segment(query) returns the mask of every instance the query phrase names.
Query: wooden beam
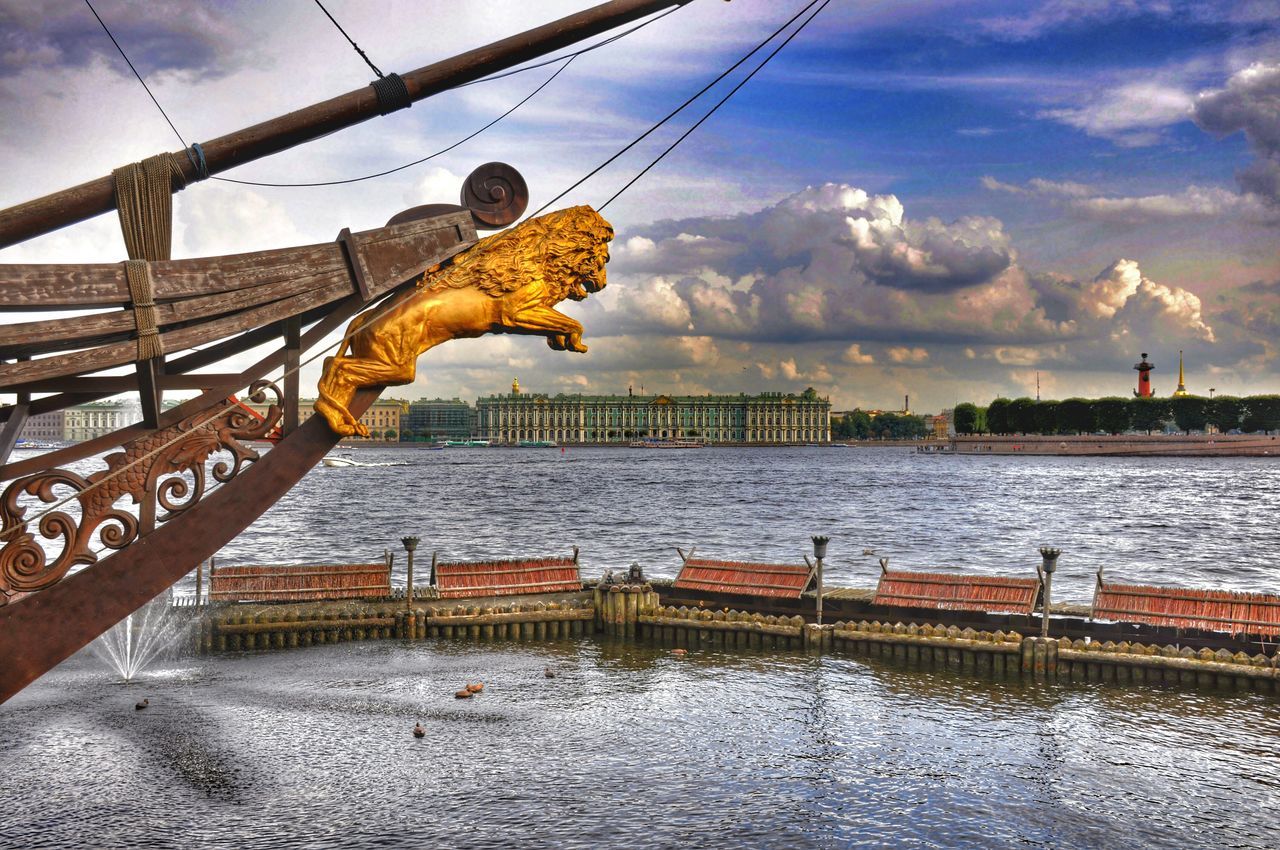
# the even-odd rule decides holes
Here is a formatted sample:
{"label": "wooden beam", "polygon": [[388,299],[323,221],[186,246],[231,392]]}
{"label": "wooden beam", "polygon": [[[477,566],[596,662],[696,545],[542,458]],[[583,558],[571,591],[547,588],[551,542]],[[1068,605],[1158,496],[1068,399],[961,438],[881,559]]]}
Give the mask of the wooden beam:
{"label": "wooden beam", "polygon": [[16,444],[27,421],[29,412],[29,402],[21,401],[9,409],[8,418],[0,428],[0,463],[6,462]]}
{"label": "wooden beam", "polygon": [[162,391],[158,384],[157,377],[163,361],[162,356],[136,362],[135,367],[137,382],[137,390],[139,397],[142,414],[142,424],[149,428],[157,428],[162,404]]}
{"label": "wooden beam", "polygon": [[[152,261],[151,266],[157,304],[242,291],[258,287],[267,287],[294,280],[301,275],[341,274],[346,268],[341,248],[330,242],[309,245],[209,257]],[[87,264],[26,264],[0,265],[0,309],[17,311],[59,308],[78,308],[127,307],[131,300],[122,262]]]}
{"label": "wooden beam", "polygon": [[[690,0],[613,0],[536,28],[404,74],[402,78],[411,101],[417,101],[514,66],[669,7],[687,4]],[[381,108],[371,85],[201,144],[209,173],[216,174],[379,116]],[[107,176],[0,211],[0,249],[114,209],[113,178]],[[178,186],[198,179],[196,168],[185,150],[174,155],[184,175]]]}
{"label": "wooden beam", "polygon": [[300,375],[298,371],[300,363],[301,343],[301,323],[297,316],[286,319],[283,323],[284,351],[285,359],[284,363],[285,373],[283,390],[284,396],[284,409],[280,426],[282,436],[286,436],[295,430],[299,423],[299,405]]}

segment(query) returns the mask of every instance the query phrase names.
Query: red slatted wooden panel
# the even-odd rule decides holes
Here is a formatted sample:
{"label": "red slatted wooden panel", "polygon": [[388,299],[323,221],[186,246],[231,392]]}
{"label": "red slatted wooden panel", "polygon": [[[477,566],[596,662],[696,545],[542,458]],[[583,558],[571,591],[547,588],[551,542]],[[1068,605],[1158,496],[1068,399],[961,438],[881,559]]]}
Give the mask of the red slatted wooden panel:
{"label": "red slatted wooden panel", "polygon": [[296,601],[377,598],[390,596],[390,577],[388,565],[383,563],[355,565],[228,566],[214,568],[210,578],[210,601]]}
{"label": "red slatted wooden panel", "polygon": [[674,586],[680,588],[758,596],[799,598],[808,587],[811,576],[810,567],[803,565],[771,564],[688,558],[685,562]]}
{"label": "red slatted wooden panel", "polygon": [[1280,635],[1280,596],[1270,594],[1188,589],[1120,584],[1099,581],[1096,587],[1093,605],[1093,617],[1099,619],[1225,632],[1233,634]]}
{"label": "red slatted wooden panel", "polygon": [[436,587],[441,598],[463,598],[581,591],[582,585],[577,562],[571,558],[520,559],[482,562],[465,562],[437,563],[435,567]]}
{"label": "red slatted wooden panel", "polygon": [[1038,577],[1029,579],[985,576],[964,576],[952,574],[890,570],[882,573],[873,601],[873,605],[950,610],[973,610],[991,613],[1032,613],[1037,600],[1040,583]]}

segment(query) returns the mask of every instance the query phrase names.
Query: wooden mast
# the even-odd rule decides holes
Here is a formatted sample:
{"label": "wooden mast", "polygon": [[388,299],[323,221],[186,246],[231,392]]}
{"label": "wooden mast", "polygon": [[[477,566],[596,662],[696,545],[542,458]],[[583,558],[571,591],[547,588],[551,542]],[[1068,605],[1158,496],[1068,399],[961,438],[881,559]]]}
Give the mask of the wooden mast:
{"label": "wooden mast", "polygon": [[[613,0],[513,36],[401,75],[411,101],[418,101],[457,86],[509,68],[668,7],[684,5],[692,0]],[[378,98],[370,85],[362,88],[200,144],[210,174],[218,173],[362,122],[382,114]],[[112,176],[106,176],[0,211],[0,249],[115,209]],[[187,183],[200,178],[184,150],[175,153]]]}

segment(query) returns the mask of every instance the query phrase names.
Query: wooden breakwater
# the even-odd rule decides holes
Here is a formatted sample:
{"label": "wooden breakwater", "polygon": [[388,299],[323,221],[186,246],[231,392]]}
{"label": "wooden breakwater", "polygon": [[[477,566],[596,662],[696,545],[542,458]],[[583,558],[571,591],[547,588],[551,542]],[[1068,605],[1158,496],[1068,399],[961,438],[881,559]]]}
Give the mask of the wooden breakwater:
{"label": "wooden breakwater", "polygon": [[425,604],[411,609],[393,602],[358,605],[324,606],[286,604],[275,606],[222,606],[209,609],[200,619],[195,642],[198,653],[294,648],[343,642],[384,639],[421,640],[432,638],[483,640],[513,640],[538,641],[582,636],[595,631],[596,609],[588,600],[548,600],[483,604]]}
{"label": "wooden breakwater", "polygon": [[397,601],[334,604],[226,605],[205,609],[195,629],[195,648],[202,653],[280,649],[378,639],[542,642],[598,635],[686,650],[809,652],[862,657],[919,668],[950,670],[974,675],[1143,686],[1202,687],[1280,694],[1280,656],[1216,647],[1059,637],[1040,638],[1036,626],[987,630],[943,622],[909,622],[860,619],[818,625],[808,616],[702,605],[664,605],[652,584],[601,584],[581,593],[513,600],[470,600],[465,604],[423,602],[410,608]]}

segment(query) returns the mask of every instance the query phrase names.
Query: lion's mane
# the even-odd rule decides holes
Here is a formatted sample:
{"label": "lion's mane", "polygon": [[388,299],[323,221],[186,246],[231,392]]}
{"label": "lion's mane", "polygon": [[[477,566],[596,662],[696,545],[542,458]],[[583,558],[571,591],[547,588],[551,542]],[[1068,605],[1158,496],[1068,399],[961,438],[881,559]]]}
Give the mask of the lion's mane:
{"label": "lion's mane", "polygon": [[419,285],[425,292],[443,289],[475,287],[495,298],[518,289],[529,282],[525,270],[528,258],[536,258],[547,283],[566,289],[587,263],[595,263],[595,247],[613,237],[612,227],[592,207],[583,205],[568,208],[531,219],[510,229],[485,238],[439,271],[428,271]]}

